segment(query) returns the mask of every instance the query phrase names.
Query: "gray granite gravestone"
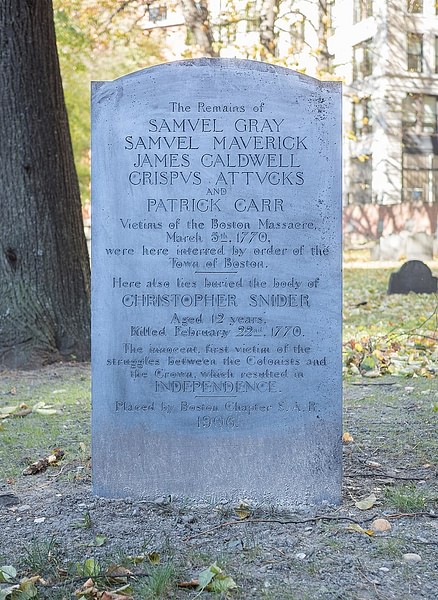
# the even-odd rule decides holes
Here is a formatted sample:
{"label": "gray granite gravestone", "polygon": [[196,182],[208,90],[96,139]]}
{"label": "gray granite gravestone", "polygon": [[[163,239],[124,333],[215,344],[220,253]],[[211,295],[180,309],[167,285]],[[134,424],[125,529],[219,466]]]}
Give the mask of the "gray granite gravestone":
{"label": "gray granite gravestone", "polygon": [[340,501],[341,471],[341,118],[341,85],[337,82],[321,82],[283,68],[251,61],[202,59],[153,67],[110,82],[94,82],[92,90],[92,204],[93,332],[92,336],[93,452],[94,493],[108,497],[153,498],[164,494],[213,501],[225,499],[294,506]]}
{"label": "gray granite gravestone", "polygon": [[405,262],[398,271],[391,274],[388,287],[388,294],[406,294],[410,292],[421,293],[437,293],[437,277],[434,277],[429,267],[421,261],[417,260]]}

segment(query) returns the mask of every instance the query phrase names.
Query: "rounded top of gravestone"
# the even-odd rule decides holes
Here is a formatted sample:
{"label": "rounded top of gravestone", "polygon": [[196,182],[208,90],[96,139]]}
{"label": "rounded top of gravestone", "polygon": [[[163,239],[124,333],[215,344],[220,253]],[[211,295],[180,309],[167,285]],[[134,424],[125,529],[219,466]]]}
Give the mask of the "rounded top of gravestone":
{"label": "rounded top of gravestone", "polygon": [[400,267],[399,271],[400,273],[411,272],[416,275],[432,275],[432,272],[428,265],[423,262],[419,260],[411,260],[406,262]]}
{"label": "rounded top of gravestone", "polygon": [[327,85],[339,84],[339,82],[322,81],[310,76],[285,67],[264,62],[254,60],[231,58],[205,58],[166,62],[139,70],[119,77],[115,81],[141,76],[143,74],[153,74],[154,71],[177,68],[178,70],[194,68],[208,68],[212,70],[229,71],[256,71],[266,73],[277,74],[282,76],[295,77],[304,81],[311,81],[316,84]]}
{"label": "rounded top of gravestone", "polygon": [[431,270],[426,264],[419,260],[412,260],[404,263],[399,270],[391,274],[388,287],[388,294],[406,294],[410,292],[421,293],[433,293],[437,292],[437,278],[433,276]]}

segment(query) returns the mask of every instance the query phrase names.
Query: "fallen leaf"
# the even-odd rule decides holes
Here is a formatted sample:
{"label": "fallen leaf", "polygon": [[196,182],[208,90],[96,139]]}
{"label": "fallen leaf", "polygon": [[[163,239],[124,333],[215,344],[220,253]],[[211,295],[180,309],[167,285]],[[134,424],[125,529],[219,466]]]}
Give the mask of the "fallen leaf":
{"label": "fallen leaf", "polygon": [[93,545],[96,547],[100,547],[104,545],[106,541],[106,536],[100,535],[96,535],[94,539]]}
{"label": "fallen leaf", "polygon": [[9,586],[5,588],[1,588],[0,591],[0,600],[11,600],[12,596],[10,596],[19,590],[19,585],[17,584],[15,585]]}
{"label": "fallen leaf", "polygon": [[193,579],[189,581],[178,582],[177,585],[178,588],[187,589],[191,589],[198,588],[199,586],[199,579]]}
{"label": "fallen leaf", "polygon": [[34,412],[35,412],[42,415],[47,415],[47,416],[59,414],[59,412],[55,409],[42,408],[38,409],[35,409]]}
{"label": "fallen leaf", "polygon": [[51,465],[57,464],[58,461],[62,459],[64,455],[64,451],[58,448],[55,448],[52,454],[33,463],[23,471],[23,475],[31,475],[39,473],[44,471]]}
{"label": "fallen leaf", "polygon": [[52,406],[54,405],[47,404],[44,402],[39,402],[34,405],[33,409],[36,413],[44,415],[53,415],[58,414],[58,411]]}
{"label": "fallen leaf", "polygon": [[98,594],[97,598],[99,599],[97,600],[133,600],[133,597],[131,595],[121,594],[118,593],[120,590],[116,591],[104,591]]}
{"label": "fallen leaf", "polygon": [[17,572],[15,568],[13,566],[9,565],[3,565],[5,566],[0,566],[0,582],[7,582],[12,580],[17,576]]}
{"label": "fallen leaf", "polygon": [[16,411],[19,409],[19,405],[14,405],[16,406],[8,406],[0,407],[0,419],[4,419],[10,416]]}
{"label": "fallen leaf", "polygon": [[348,531],[364,534],[369,535],[367,536],[372,536],[374,535],[374,531],[367,529],[368,530],[363,529],[360,525],[356,524],[350,524],[347,528]]}
{"label": "fallen leaf", "polygon": [[[99,574],[101,569],[99,563],[93,558],[88,558],[82,563],[77,563],[76,568],[79,575],[84,576],[91,578],[94,576]],[[89,578],[86,583],[90,581]]]}
{"label": "fallen leaf", "polygon": [[156,565],[159,564],[160,560],[160,555],[158,552],[154,551],[148,554],[148,558],[150,562],[152,565]]}
{"label": "fallen leaf", "polygon": [[342,442],[345,443],[350,443],[354,442],[354,438],[352,436],[349,432],[344,432],[343,436],[342,437]]}
{"label": "fallen leaf", "polygon": [[204,590],[217,593],[226,593],[230,590],[238,588],[235,582],[230,576],[226,575],[216,562],[199,574],[199,585],[197,589],[201,592]]}
{"label": "fallen leaf", "polygon": [[121,565],[117,565],[115,564],[108,567],[108,568],[105,573],[108,577],[116,577],[118,578],[132,575],[132,571],[126,568]]}
{"label": "fallen leaf", "polygon": [[377,500],[376,495],[372,494],[362,500],[358,501],[355,502],[355,505],[358,509],[363,510],[367,510],[373,507]]}
{"label": "fallen leaf", "polygon": [[235,512],[239,519],[243,520],[249,517],[250,517],[251,513],[250,507],[246,504],[245,503],[241,503],[238,508],[235,509]]}

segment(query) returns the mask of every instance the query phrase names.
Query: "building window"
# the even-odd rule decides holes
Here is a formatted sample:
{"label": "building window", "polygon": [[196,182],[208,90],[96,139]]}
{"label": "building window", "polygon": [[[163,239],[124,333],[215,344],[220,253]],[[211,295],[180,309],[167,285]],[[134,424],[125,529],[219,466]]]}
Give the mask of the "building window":
{"label": "building window", "polygon": [[249,2],[247,2],[245,10],[246,28],[246,32],[258,32],[260,28],[261,19],[259,13],[257,9],[256,0]]}
{"label": "building window", "polygon": [[154,23],[166,20],[167,18],[167,7],[164,3],[159,5],[148,5],[149,20]]}
{"label": "building window", "polygon": [[356,204],[367,204],[372,203],[372,155],[362,155],[351,159],[350,170],[350,187],[349,202]]}
{"label": "building window", "polygon": [[408,71],[413,72],[422,72],[423,68],[423,35],[415,33],[407,33],[407,65]]}
{"label": "building window", "polygon": [[354,80],[371,75],[373,66],[372,57],[372,39],[369,39],[353,47],[353,78]]}
{"label": "building window", "polygon": [[357,23],[373,15],[373,0],[354,0],[353,9],[353,22]]}
{"label": "building window", "polygon": [[402,125],[404,131],[419,134],[433,134],[438,132],[437,120],[438,112],[438,97],[436,96],[417,94],[408,94],[403,102],[402,109]]}
{"label": "building window", "polygon": [[366,97],[362,98],[357,98],[353,103],[353,110],[352,114],[353,120],[353,132],[356,137],[360,137],[365,134],[372,132],[372,124],[371,101],[371,97]]}
{"label": "building window", "polygon": [[403,152],[403,167],[402,196],[404,201],[432,203],[438,201],[438,156],[433,154],[422,154]]}
{"label": "building window", "polygon": [[409,13],[417,14],[421,14],[423,11],[423,0],[407,0],[407,9]]}

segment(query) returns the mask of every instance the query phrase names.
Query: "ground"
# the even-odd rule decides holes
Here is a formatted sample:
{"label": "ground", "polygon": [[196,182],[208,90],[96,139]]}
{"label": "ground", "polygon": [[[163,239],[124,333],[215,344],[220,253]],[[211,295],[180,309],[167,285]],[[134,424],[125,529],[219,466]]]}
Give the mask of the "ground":
{"label": "ground", "polygon": [[[438,586],[438,525],[437,446],[438,393],[435,379],[387,377],[377,379],[349,378],[344,385],[344,476],[343,501],[340,507],[322,507],[297,514],[276,511],[275,507],[240,507],[226,504],[201,506],[168,498],[157,498],[152,503],[133,500],[105,500],[92,496],[89,448],[89,365],[56,365],[38,371],[6,372],[0,376],[0,408],[20,403],[24,416],[4,419],[0,433],[0,565],[13,565],[18,573],[3,589],[29,575],[42,576],[35,584],[38,596],[17,596],[58,600],[70,598],[92,574],[95,586],[75,597],[110,599],[124,597],[101,593],[131,584],[124,592],[134,599],[216,597],[283,600],[291,599],[396,600],[435,599]],[[64,458],[35,475],[22,475],[28,464],[48,455],[56,445],[66,452]],[[216,564],[223,572],[217,575],[214,566],[206,575],[228,592],[197,591],[192,582],[204,570]],[[136,577],[108,579],[102,577],[110,566],[127,567]],[[384,518],[391,528],[385,532],[374,531],[376,518]],[[366,498],[369,509],[355,503]]]}

